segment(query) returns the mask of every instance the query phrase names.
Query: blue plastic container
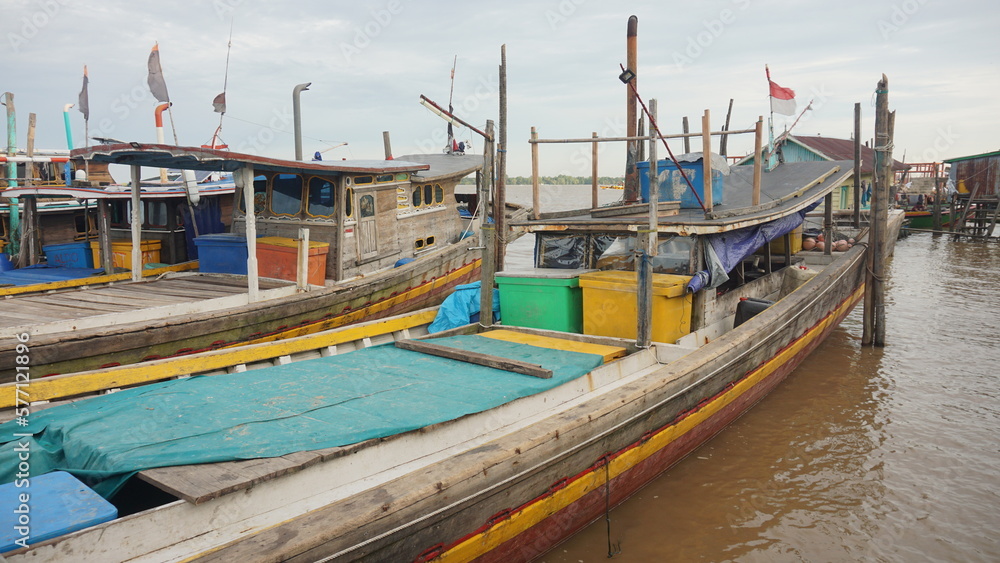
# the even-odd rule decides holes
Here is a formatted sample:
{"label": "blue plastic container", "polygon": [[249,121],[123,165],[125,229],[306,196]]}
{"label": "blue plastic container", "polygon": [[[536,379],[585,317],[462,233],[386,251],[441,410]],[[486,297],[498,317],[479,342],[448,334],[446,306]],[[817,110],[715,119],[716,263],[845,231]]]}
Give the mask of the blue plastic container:
{"label": "blue plastic container", "polygon": [[17,541],[31,545],[105,522],[113,520],[117,517],[117,509],[110,503],[70,474],[61,470],[31,478],[27,486],[17,487],[18,481],[0,485],[0,553],[23,547]]}
{"label": "blue plastic container", "polygon": [[71,268],[93,268],[93,255],[88,242],[75,242],[74,243],[56,244],[43,246],[43,251],[46,256],[49,265]]}
{"label": "blue plastic container", "polygon": [[[658,196],[658,201],[680,201],[681,209],[701,209],[698,198],[704,201],[703,180],[703,165],[700,159],[695,162],[680,162],[681,167],[699,195],[697,199],[673,162],[668,160],[660,160],[657,164],[657,170],[660,181]],[[643,161],[636,164],[640,177],[642,202],[649,202],[649,161]],[[723,203],[723,172],[712,169],[712,191],[713,205]]]}
{"label": "blue plastic container", "polygon": [[248,251],[245,237],[242,235],[227,233],[203,235],[195,238],[194,242],[198,249],[199,265],[199,271],[209,273],[223,273],[247,275],[247,269]]}

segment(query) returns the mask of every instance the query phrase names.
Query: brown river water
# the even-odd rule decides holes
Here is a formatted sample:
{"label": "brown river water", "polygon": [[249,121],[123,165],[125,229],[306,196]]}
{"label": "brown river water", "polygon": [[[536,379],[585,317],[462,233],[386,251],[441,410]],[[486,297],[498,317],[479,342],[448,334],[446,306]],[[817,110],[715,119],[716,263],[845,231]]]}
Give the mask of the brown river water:
{"label": "brown river water", "polygon": [[[623,562],[675,561],[806,562],[859,561],[1000,561],[1000,246],[995,242],[955,242],[950,237],[920,233],[898,240],[887,278],[887,346],[883,349],[863,348],[860,305],[785,382],[741,418],[610,513],[610,525],[602,518],[540,559],[548,563],[589,563],[609,560]],[[531,266],[532,237],[526,235],[508,248],[508,268]],[[541,209],[554,210],[564,199],[555,195],[568,188],[549,188]],[[530,192],[515,186],[509,199],[520,202]],[[580,186],[572,190],[589,204],[589,188]],[[602,202],[619,197],[619,193],[601,193]]]}

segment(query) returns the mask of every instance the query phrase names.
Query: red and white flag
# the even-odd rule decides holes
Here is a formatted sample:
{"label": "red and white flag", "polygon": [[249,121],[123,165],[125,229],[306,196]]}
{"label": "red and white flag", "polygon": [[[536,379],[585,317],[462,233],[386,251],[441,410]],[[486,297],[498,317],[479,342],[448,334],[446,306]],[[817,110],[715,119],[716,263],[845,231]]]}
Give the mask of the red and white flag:
{"label": "red and white flag", "polygon": [[796,111],[795,94],[792,89],[783,87],[772,81],[770,75],[769,68],[765,66],[769,87],[770,104],[772,113],[778,113],[786,115],[795,115]]}

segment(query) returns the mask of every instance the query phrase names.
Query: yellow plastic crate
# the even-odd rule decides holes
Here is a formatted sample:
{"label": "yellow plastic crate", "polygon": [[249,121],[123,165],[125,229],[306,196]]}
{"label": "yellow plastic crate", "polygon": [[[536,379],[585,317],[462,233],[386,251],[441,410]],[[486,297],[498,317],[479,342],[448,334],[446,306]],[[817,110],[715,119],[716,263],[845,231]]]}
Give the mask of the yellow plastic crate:
{"label": "yellow plastic crate", "polygon": [[[583,291],[583,334],[634,339],[637,334],[637,273],[625,271],[603,271],[580,275],[580,284]],[[686,292],[686,284],[690,280],[689,276],[666,274],[653,274],[652,323],[652,341],[672,343],[690,332],[692,295]]]}
{"label": "yellow plastic crate", "polygon": [[[132,245],[131,241],[119,241],[112,241],[112,263],[114,267],[129,269],[132,267]],[[160,263],[160,256],[162,241],[156,240],[144,240],[140,242],[141,256],[141,261],[143,265],[150,263]],[[99,241],[91,241],[90,246],[93,254],[94,266],[99,268],[102,263],[100,253],[100,245]]]}

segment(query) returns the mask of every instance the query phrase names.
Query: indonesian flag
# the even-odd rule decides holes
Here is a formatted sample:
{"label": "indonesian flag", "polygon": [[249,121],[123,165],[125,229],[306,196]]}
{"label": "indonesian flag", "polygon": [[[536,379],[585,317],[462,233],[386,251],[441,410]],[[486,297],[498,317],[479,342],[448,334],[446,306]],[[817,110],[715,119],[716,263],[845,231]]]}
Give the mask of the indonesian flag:
{"label": "indonesian flag", "polygon": [[214,112],[216,112],[224,114],[226,111],[226,104],[225,91],[216,96],[213,100],[213,104]]}
{"label": "indonesian flag", "polygon": [[792,89],[779,86],[779,85],[771,80],[769,69],[765,66],[769,86],[770,104],[772,113],[779,113],[785,115],[795,115],[796,111],[795,94]]}

